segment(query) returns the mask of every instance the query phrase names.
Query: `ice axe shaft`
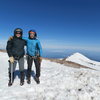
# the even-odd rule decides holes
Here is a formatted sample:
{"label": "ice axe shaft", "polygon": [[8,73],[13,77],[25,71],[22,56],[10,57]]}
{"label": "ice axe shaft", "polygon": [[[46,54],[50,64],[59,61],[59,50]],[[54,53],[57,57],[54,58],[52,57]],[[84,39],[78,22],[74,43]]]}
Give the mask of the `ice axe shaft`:
{"label": "ice axe shaft", "polygon": [[11,83],[13,83],[13,63],[11,63]]}

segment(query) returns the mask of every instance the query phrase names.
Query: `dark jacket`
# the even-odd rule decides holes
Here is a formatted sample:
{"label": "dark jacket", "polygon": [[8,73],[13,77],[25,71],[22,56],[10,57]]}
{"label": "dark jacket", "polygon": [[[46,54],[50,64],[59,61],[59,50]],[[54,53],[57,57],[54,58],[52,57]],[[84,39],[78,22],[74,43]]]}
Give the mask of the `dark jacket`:
{"label": "dark jacket", "polygon": [[12,56],[17,60],[24,56],[25,52],[24,47],[26,44],[25,40],[21,39],[23,38],[18,38],[14,37],[13,39],[9,40],[8,40],[6,48],[8,55],[10,58]]}

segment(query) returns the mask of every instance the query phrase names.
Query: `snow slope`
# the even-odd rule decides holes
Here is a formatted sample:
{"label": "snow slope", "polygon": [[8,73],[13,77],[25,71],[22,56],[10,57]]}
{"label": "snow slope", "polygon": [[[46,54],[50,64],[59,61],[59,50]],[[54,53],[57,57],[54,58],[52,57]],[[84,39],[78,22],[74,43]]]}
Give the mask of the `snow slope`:
{"label": "snow slope", "polygon": [[69,61],[77,63],[81,65],[87,66],[87,67],[95,69],[100,71],[100,62],[95,61],[91,60],[83,55],[79,53],[74,53],[74,54],[70,56],[65,60],[68,61]]}
{"label": "snow slope", "polygon": [[[29,86],[26,82],[26,79],[25,81],[25,85],[20,87],[19,82],[20,81],[17,75],[18,75],[16,71],[16,77],[13,86],[9,87],[7,86],[8,82],[8,72],[7,74],[8,68],[8,63],[7,61],[8,57],[6,53],[0,53],[0,91],[0,100],[99,100],[100,98],[100,72],[89,69],[79,69],[68,67],[67,67],[63,65],[48,61],[49,60],[43,60],[41,68],[41,76],[40,81],[41,79],[41,84],[37,85],[33,79],[32,77],[32,82]],[[25,63],[25,70],[26,68],[26,61]],[[33,71],[34,69],[34,64],[33,66]],[[18,70],[18,65],[17,68],[16,70]]]}

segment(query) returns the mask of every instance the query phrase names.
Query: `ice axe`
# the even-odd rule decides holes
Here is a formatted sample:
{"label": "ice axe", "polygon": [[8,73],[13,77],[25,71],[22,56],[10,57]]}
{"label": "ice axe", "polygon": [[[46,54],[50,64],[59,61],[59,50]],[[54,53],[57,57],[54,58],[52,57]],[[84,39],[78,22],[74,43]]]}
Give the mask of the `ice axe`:
{"label": "ice axe", "polygon": [[9,59],[8,61],[11,65],[10,69],[11,75],[11,83],[13,83],[13,67],[14,63],[11,63]]}
{"label": "ice axe", "polygon": [[13,76],[14,78],[13,73],[13,64],[15,63],[11,63],[11,83],[13,83]]}

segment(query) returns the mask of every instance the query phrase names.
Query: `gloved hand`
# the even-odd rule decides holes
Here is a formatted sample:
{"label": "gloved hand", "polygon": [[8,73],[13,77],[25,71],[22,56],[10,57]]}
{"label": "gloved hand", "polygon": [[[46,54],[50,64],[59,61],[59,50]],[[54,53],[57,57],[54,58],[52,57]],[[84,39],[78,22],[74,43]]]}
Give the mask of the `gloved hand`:
{"label": "gloved hand", "polygon": [[42,61],[42,57],[38,57],[39,62],[41,63]]}
{"label": "gloved hand", "polygon": [[14,63],[14,57],[12,56],[13,57],[9,57],[9,61],[12,63]]}

